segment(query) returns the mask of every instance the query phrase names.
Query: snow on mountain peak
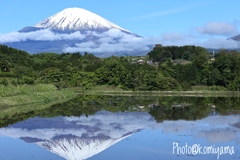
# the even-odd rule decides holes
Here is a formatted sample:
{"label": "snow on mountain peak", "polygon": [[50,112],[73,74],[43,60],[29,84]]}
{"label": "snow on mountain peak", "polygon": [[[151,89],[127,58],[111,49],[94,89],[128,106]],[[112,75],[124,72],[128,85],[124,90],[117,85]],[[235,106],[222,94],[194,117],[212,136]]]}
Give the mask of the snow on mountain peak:
{"label": "snow on mountain peak", "polygon": [[126,135],[123,137],[115,139],[113,138],[107,139],[109,138],[82,138],[78,137],[72,138],[63,138],[56,140],[37,142],[37,144],[46,149],[66,159],[67,160],[80,160],[87,159],[101,152],[115,144],[124,139],[132,135],[133,134],[128,134],[130,135]]}
{"label": "snow on mountain peak", "polygon": [[71,31],[88,30],[92,29],[97,30],[103,30],[115,28],[128,32],[130,32],[109,21],[101,17],[100,16],[89,11],[81,8],[68,8],[42,21],[35,25],[35,27],[42,28],[50,28],[55,30],[66,31]]}

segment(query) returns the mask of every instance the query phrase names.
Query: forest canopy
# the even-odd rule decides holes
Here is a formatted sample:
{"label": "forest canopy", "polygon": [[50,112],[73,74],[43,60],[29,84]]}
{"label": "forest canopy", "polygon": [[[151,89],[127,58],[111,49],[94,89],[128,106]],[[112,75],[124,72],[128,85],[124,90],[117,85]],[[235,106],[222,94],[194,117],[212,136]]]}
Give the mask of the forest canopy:
{"label": "forest canopy", "polygon": [[40,83],[48,83],[53,84],[59,88],[66,87],[78,87],[85,90],[90,89],[100,85],[115,86],[127,90],[191,90],[193,86],[199,85],[204,86],[208,86],[215,90],[228,90],[239,91],[240,83],[240,52],[233,50],[223,50],[215,51],[214,55],[206,49],[198,46],[164,46],[157,44],[146,56],[124,57],[117,57],[113,56],[108,58],[99,58],[86,52],[82,54],[78,52],[74,53],[64,53],[60,54],[52,53],[46,53],[32,54],[3,45],[0,45],[0,85],[19,85],[28,84],[32,85]]}

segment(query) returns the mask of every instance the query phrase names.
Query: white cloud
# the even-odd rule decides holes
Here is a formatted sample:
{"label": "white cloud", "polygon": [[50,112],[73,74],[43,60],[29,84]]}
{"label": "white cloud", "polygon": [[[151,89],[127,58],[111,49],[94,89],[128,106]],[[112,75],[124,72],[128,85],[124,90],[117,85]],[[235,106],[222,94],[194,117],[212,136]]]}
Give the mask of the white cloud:
{"label": "white cloud", "polygon": [[237,26],[233,24],[224,22],[208,22],[210,23],[206,23],[205,26],[201,27],[199,27],[198,26],[197,31],[202,34],[215,35],[223,35],[227,36],[234,35],[238,33],[237,28]]}
{"label": "white cloud", "polygon": [[41,41],[39,40],[46,41],[63,40],[69,40],[78,39],[80,40],[85,38],[86,37],[79,32],[75,32],[70,34],[61,34],[55,33],[48,29],[43,29],[45,30],[39,30],[34,32],[30,32],[24,33],[26,32],[14,32],[6,34],[4,34],[0,35],[0,43],[21,42],[20,41],[32,40]]}
{"label": "white cloud", "polygon": [[[85,34],[81,34],[80,32],[75,32],[71,34],[58,34],[51,31],[47,29],[41,30],[35,32],[31,32],[25,33],[14,32],[7,34],[0,35],[0,43],[15,42],[30,40],[37,40],[41,41],[46,40],[50,41],[61,40],[76,40],[91,39],[88,41],[76,43],[74,46],[69,46],[65,45],[62,49],[63,52],[79,52],[100,53],[102,57],[109,56],[120,52],[129,54],[133,53],[142,54],[146,54],[153,48],[149,47],[155,44],[161,44],[165,46],[173,46],[193,45],[200,46],[208,48],[214,48],[218,49],[222,48],[231,49],[236,49],[240,47],[240,43],[232,40],[227,40],[228,36],[218,35],[202,35],[203,32],[199,34],[199,30],[188,34],[175,32],[165,33],[158,37],[147,37],[145,38],[136,36],[132,34],[127,34],[123,32],[118,29],[111,29],[105,32],[101,33],[94,32],[89,31]],[[215,31],[216,34],[220,34],[220,31]],[[97,39],[92,40],[93,35]],[[205,27],[205,32],[208,30]],[[226,28],[224,33],[227,33]],[[230,29],[228,29],[230,34]]]}
{"label": "white cloud", "polygon": [[105,53],[104,57],[105,56],[109,56],[115,53],[120,52],[126,52],[143,51],[147,54],[151,49],[150,45],[158,44],[162,44],[164,46],[175,46],[192,45],[201,46],[207,48],[211,48],[218,49],[222,48],[229,49],[235,49],[239,48],[239,43],[233,40],[229,40],[225,37],[213,36],[202,36],[198,34],[186,34],[174,32],[170,33],[164,33],[158,37],[146,37],[148,38],[136,37],[136,36],[123,33],[119,30],[114,29],[104,33],[104,37],[103,35],[94,33],[99,39],[93,42],[84,42],[75,44],[75,46],[66,46],[63,50],[63,52],[74,52],[81,51],[79,52],[101,53]]}
{"label": "white cloud", "polygon": [[161,44],[164,46],[175,46],[194,45],[199,46],[207,48],[222,49],[220,48],[231,49],[236,49],[240,47],[240,43],[236,41],[232,40],[227,40],[228,37],[222,36],[207,35],[203,36],[199,34],[192,33],[190,34],[186,34],[174,32],[170,33],[164,33],[159,37],[153,37],[145,39],[149,42],[151,42],[154,44],[159,43],[157,44]]}
{"label": "white cloud", "polygon": [[[83,116],[79,117],[68,117],[48,118],[44,119],[40,118],[34,118],[36,123],[37,121],[47,128],[40,127],[33,123],[29,123],[31,119],[14,125],[10,127],[4,128],[0,128],[0,136],[8,136],[16,138],[25,137],[29,137],[41,139],[50,140],[57,135],[74,135],[80,137],[85,134],[89,134],[90,138],[96,136],[99,134],[106,135],[116,139],[120,138],[129,133],[135,133],[143,129],[159,129],[163,132],[168,133],[176,133],[180,134],[192,133],[193,136],[197,138],[203,138],[211,142],[225,142],[233,140],[237,138],[237,134],[240,130],[240,129],[233,127],[232,125],[239,122],[239,118],[238,115],[233,115],[223,116],[217,115],[208,117],[200,120],[192,121],[181,120],[175,121],[166,120],[161,123],[156,123],[154,119],[148,113],[144,112],[121,112],[113,113],[106,111],[101,111],[93,115],[86,117]],[[26,129],[24,124],[28,124],[29,129]],[[59,122],[61,124],[59,127]],[[23,125],[21,128],[21,123]]]}
{"label": "white cloud", "polygon": [[220,142],[225,142],[234,141],[238,139],[238,135],[232,130],[220,129],[212,129],[214,130],[209,130],[201,132],[200,132],[198,136],[201,137],[206,138],[209,142],[213,143]]}
{"label": "white cloud", "polygon": [[[58,117],[57,121],[50,119],[52,118],[45,119],[41,119],[40,118],[41,122],[45,121],[49,124],[44,128],[39,128],[32,123],[32,129],[26,130],[24,127],[22,128],[17,125],[12,127],[6,128],[0,128],[0,136],[10,136],[15,138],[28,137],[36,138],[41,139],[50,140],[57,135],[67,135],[71,134],[80,137],[86,134],[93,134],[90,136],[96,136],[99,134],[109,136],[112,138],[120,138],[129,133],[135,133],[142,129],[147,128],[151,129],[158,128],[161,124],[155,122],[149,114],[145,112],[135,112],[123,113],[119,112],[117,113],[113,113],[106,111],[101,111],[93,115],[86,117],[83,116],[79,117]],[[60,121],[62,125],[56,129],[56,123],[59,123]],[[31,119],[21,123],[28,123]],[[89,132],[89,129],[95,132]],[[36,120],[40,120],[37,117]]]}
{"label": "white cloud", "polygon": [[92,53],[99,53],[106,52],[110,53],[123,52],[128,52],[137,51],[139,50],[148,52],[151,48],[146,45],[151,44],[149,41],[144,38],[140,37],[137,37],[134,35],[127,34],[117,29],[110,29],[110,30],[100,34],[95,33],[97,32],[90,33],[92,32],[88,32],[88,35],[93,35],[97,37],[100,37],[94,42],[85,42],[74,44],[76,45],[72,47],[68,46],[63,49],[63,52],[69,52],[84,51]]}
{"label": "white cloud", "polygon": [[235,49],[239,48],[239,42],[232,40],[226,40],[228,39],[221,37],[222,38],[211,37],[213,38],[209,38],[201,42],[196,43],[200,46],[203,46],[207,48],[222,49],[220,48],[229,49]]}

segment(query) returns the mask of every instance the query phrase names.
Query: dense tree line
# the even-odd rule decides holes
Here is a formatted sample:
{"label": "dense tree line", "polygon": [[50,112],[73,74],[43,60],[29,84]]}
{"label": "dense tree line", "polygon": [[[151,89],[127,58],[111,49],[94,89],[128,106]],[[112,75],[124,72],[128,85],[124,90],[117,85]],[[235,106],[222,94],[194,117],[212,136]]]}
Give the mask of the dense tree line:
{"label": "dense tree line", "polygon": [[170,59],[183,59],[191,61],[193,61],[197,56],[202,55],[209,56],[209,54],[208,50],[202,47],[196,46],[163,46],[160,44],[156,44],[152,51],[151,50],[148,54],[151,60],[160,62]]}
{"label": "dense tree line", "polygon": [[[229,89],[230,90],[239,90],[240,82],[240,57],[239,52],[235,51],[220,50],[215,57],[214,61],[210,60],[211,56],[207,50],[201,47],[193,46],[183,46],[179,47],[175,46],[168,46],[156,45],[151,52],[148,53],[149,59],[153,61],[155,65],[143,64],[132,64],[128,57],[120,57],[98,58],[92,54],[86,53],[82,54],[78,52],[76,53],[64,53],[60,54],[52,53],[28,54],[27,52],[22,51],[2,45],[0,45],[0,84],[5,85],[18,85],[25,84],[48,83],[54,84],[58,87],[80,87],[83,89],[90,89],[98,85],[107,85],[116,86],[126,90],[190,90],[192,86],[196,85],[215,86]],[[174,63],[174,61],[179,59],[188,61],[189,63],[184,64],[180,63]]]}
{"label": "dense tree line", "polygon": [[[98,95],[80,95],[64,103],[55,104],[50,107],[43,109],[34,109],[28,112],[17,112],[11,116],[7,115],[1,117],[0,122],[0,127],[5,127],[11,124],[21,121],[25,120],[31,117],[45,117],[68,116],[87,116],[92,115],[99,111],[104,110],[115,112],[136,111],[143,110],[138,108],[139,105],[145,106],[145,111],[148,111],[151,116],[159,123],[165,120],[194,120],[201,119],[206,117],[210,114],[215,112],[222,115],[235,114],[239,114],[240,99],[237,97],[165,97],[139,96],[141,97],[133,96],[122,96],[118,97],[114,96]],[[183,107],[172,107],[176,104],[181,104]],[[211,107],[212,105],[216,105],[218,107],[216,109]]]}
{"label": "dense tree line", "polygon": [[[238,51],[232,50],[231,51],[222,49],[213,57],[205,48],[193,46],[179,46],[181,47],[173,46],[166,46],[156,45],[151,52],[148,53],[150,59],[154,61],[159,62],[159,70],[165,75],[169,75],[180,83],[183,89],[187,90],[191,88],[191,86],[198,85],[213,86],[217,89],[221,89],[225,88],[231,90],[239,91],[240,85],[240,54]],[[183,64],[179,63],[173,63],[176,59],[188,60],[190,63]]]}

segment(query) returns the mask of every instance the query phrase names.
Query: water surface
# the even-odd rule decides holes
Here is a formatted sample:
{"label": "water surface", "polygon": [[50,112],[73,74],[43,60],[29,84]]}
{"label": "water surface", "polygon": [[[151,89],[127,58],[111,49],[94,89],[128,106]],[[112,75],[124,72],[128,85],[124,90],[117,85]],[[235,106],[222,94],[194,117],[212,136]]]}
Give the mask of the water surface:
{"label": "water surface", "polygon": [[[118,160],[127,159],[131,160],[140,159],[149,159],[153,160],[166,159],[240,159],[240,129],[239,100],[236,98],[216,98],[152,97],[130,97],[96,96],[80,96],[68,102],[52,106],[48,109],[27,115],[25,120],[15,123],[16,117],[13,121],[10,117],[1,120],[3,128],[0,128],[0,159],[9,160],[24,160],[28,159],[47,160],[61,160],[66,159],[70,160],[91,159],[97,160],[114,159]],[[195,154],[187,152],[183,150],[186,145],[190,148],[191,146],[208,147],[218,149],[229,146],[230,150],[225,153],[219,151],[213,154]]]}

